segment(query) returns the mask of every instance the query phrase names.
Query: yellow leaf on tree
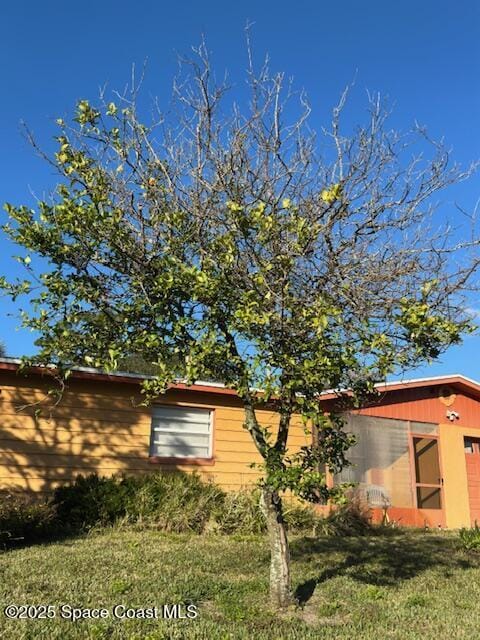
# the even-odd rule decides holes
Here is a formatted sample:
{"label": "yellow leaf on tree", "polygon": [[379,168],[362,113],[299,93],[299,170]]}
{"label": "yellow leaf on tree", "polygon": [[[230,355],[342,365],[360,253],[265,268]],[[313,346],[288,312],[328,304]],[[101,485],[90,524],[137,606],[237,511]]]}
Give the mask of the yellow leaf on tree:
{"label": "yellow leaf on tree", "polygon": [[322,190],[321,194],[321,198],[325,203],[331,204],[339,198],[341,194],[341,184],[336,182],[330,189],[326,189]]}
{"label": "yellow leaf on tree", "polygon": [[244,208],[240,205],[232,201],[227,201],[226,206],[232,211],[242,211],[243,209]]}

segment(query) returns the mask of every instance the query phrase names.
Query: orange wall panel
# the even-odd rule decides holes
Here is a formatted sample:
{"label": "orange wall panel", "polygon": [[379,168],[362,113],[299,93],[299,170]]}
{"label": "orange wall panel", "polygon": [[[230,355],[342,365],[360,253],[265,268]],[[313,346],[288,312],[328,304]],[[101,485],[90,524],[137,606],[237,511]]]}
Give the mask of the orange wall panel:
{"label": "orange wall panel", "polygon": [[393,391],[383,395],[378,402],[354,412],[366,415],[440,424],[447,422],[447,410],[453,410],[459,414],[459,419],[454,421],[452,425],[473,427],[480,429],[480,406],[479,401],[468,395],[461,393],[456,393],[452,404],[447,406],[439,399],[437,387],[427,387],[415,390]]}

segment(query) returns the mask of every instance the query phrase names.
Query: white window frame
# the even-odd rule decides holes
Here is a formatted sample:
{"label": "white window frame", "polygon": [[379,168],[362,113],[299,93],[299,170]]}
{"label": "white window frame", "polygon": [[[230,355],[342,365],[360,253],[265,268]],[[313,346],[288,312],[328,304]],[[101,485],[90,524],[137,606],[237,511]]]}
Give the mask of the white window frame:
{"label": "white window frame", "polygon": [[[213,442],[214,420],[214,409],[210,407],[191,405],[156,404],[152,406],[150,437],[150,442],[149,455],[151,459],[166,460],[200,460],[211,461],[213,458]],[[161,434],[180,435],[188,433],[200,435],[207,435],[201,432],[195,431],[189,431],[183,427],[178,429],[163,429],[159,426],[155,426],[155,410],[167,409],[172,411],[181,410],[193,412],[197,411],[209,414],[208,426],[208,450],[206,456],[190,455],[177,455],[173,454],[167,455],[163,455],[156,452],[156,445],[162,445],[158,441]]]}

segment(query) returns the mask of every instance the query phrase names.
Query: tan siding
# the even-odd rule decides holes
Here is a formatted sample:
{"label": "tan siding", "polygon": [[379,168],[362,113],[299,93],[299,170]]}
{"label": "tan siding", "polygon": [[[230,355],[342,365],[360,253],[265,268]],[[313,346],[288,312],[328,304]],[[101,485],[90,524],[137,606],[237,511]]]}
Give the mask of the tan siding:
{"label": "tan siding", "polygon": [[[61,428],[57,428],[56,424],[48,423],[37,429],[28,426],[6,427],[0,428],[0,442],[9,440],[42,443],[46,445],[54,445],[58,443],[90,443],[111,445],[122,444],[127,444],[131,446],[144,446],[144,442],[150,439],[150,425],[138,429],[122,430],[116,425],[110,425],[106,423],[96,423],[100,426],[95,430],[95,424],[86,424],[86,428],[82,431],[81,426],[75,429],[69,430],[66,421]],[[222,425],[216,429],[216,444],[217,450],[239,451],[248,450],[253,447],[250,434],[245,431],[240,431],[234,427],[229,430]],[[292,448],[297,448],[308,443],[308,435],[291,435],[288,442]]]}
{"label": "tan siding", "polygon": [[80,418],[76,416],[48,420],[43,418],[36,420],[32,417],[24,415],[6,416],[2,414],[0,408],[0,439],[4,432],[8,432],[17,434],[25,429],[29,429],[41,433],[67,431],[70,433],[78,433],[121,434],[143,435],[150,433],[150,418],[146,417],[143,421],[130,421],[120,422],[110,419],[101,420]]}
{"label": "tan siding", "polygon": [[37,443],[47,446],[59,446],[69,444],[73,445],[80,444],[113,446],[144,447],[145,442],[149,443],[149,431],[147,432],[134,434],[130,433],[107,433],[91,431],[82,432],[77,430],[71,432],[66,429],[57,429],[53,428],[36,430],[34,429],[27,428],[23,429],[18,429],[17,433],[6,430],[1,430],[0,437],[0,450],[5,450],[9,448],[10,442]]}
{"label": "tan siding", "polygon": [[[49,411],[45,410],[43,416],[45,420],[69,420],[73,417],[79,416],[83,420],[96,420],[110,422],[118,422],[124,424],[149,424],[149,415],[145,410],[141,413],[136,413],[127,409],[119,409],[116,407],[109,410],[85,409],[73,408],[66,405],[60,405]],[[34,420],[31,410],[23,412],[17,412],[7,406],[6,410],[1,406],[2,417],[5,416],[20,421],[27,419]]]}
{"label": "tan siding", "polygon": [[[41,401],[48,389],[48,382],[37,377],[26,378],[1,372],[0,383],[0,489],[15,489],[35,491],[47,491],[81,473],[86,474],[94,472],[103,475],[118,473],[140,473],[176,469],[196,472],[206,478],[213,479],[227,489],[238,489],[255,481],[259,474],[259,470],[250,468],[250,464],[262,462],[248,432],[243,428],[243,409],[237,397],[189,390],[172,390],[159,400],[159,404],[176,404],[190,406],[208,407],[214,410],[214,464],[155,464],[148,460],[150,438],[151,408],[134,406],[132,398],[139,402],[138,387],[114,382],[71,381],[58,407],[44,408],[41,416],[35,417],[32,405],[20,412],[18,407]],[[309,442],[310,436],[306,434],[300,420],[293,420],[288,446],[292,452]],[[279,416],[270,410],[260,410],[258,414],[259,420],[275,434]]]}

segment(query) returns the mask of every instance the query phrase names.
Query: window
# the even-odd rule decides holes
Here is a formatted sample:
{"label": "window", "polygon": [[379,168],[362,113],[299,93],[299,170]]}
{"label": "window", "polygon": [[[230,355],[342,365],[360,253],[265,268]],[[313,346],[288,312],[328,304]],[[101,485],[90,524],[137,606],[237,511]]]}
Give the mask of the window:
{"label": "window", "polygon": [[464,447],[465,453],[473,454],[477,454],[480,453],[480,439],[478,438],[468,437],[464,437]]}
{"label": "window", "polygon": [[474,453],[474,444],[472,438],[464,437],[464,449],[465,453]]}
{"label": "window", "polygon": [[189,407],[165,406],[154,406],[152,414],[152,425],[150,455],[154,457],[169,458],[202,458],[209,459],[212,455],[212,410]]}

